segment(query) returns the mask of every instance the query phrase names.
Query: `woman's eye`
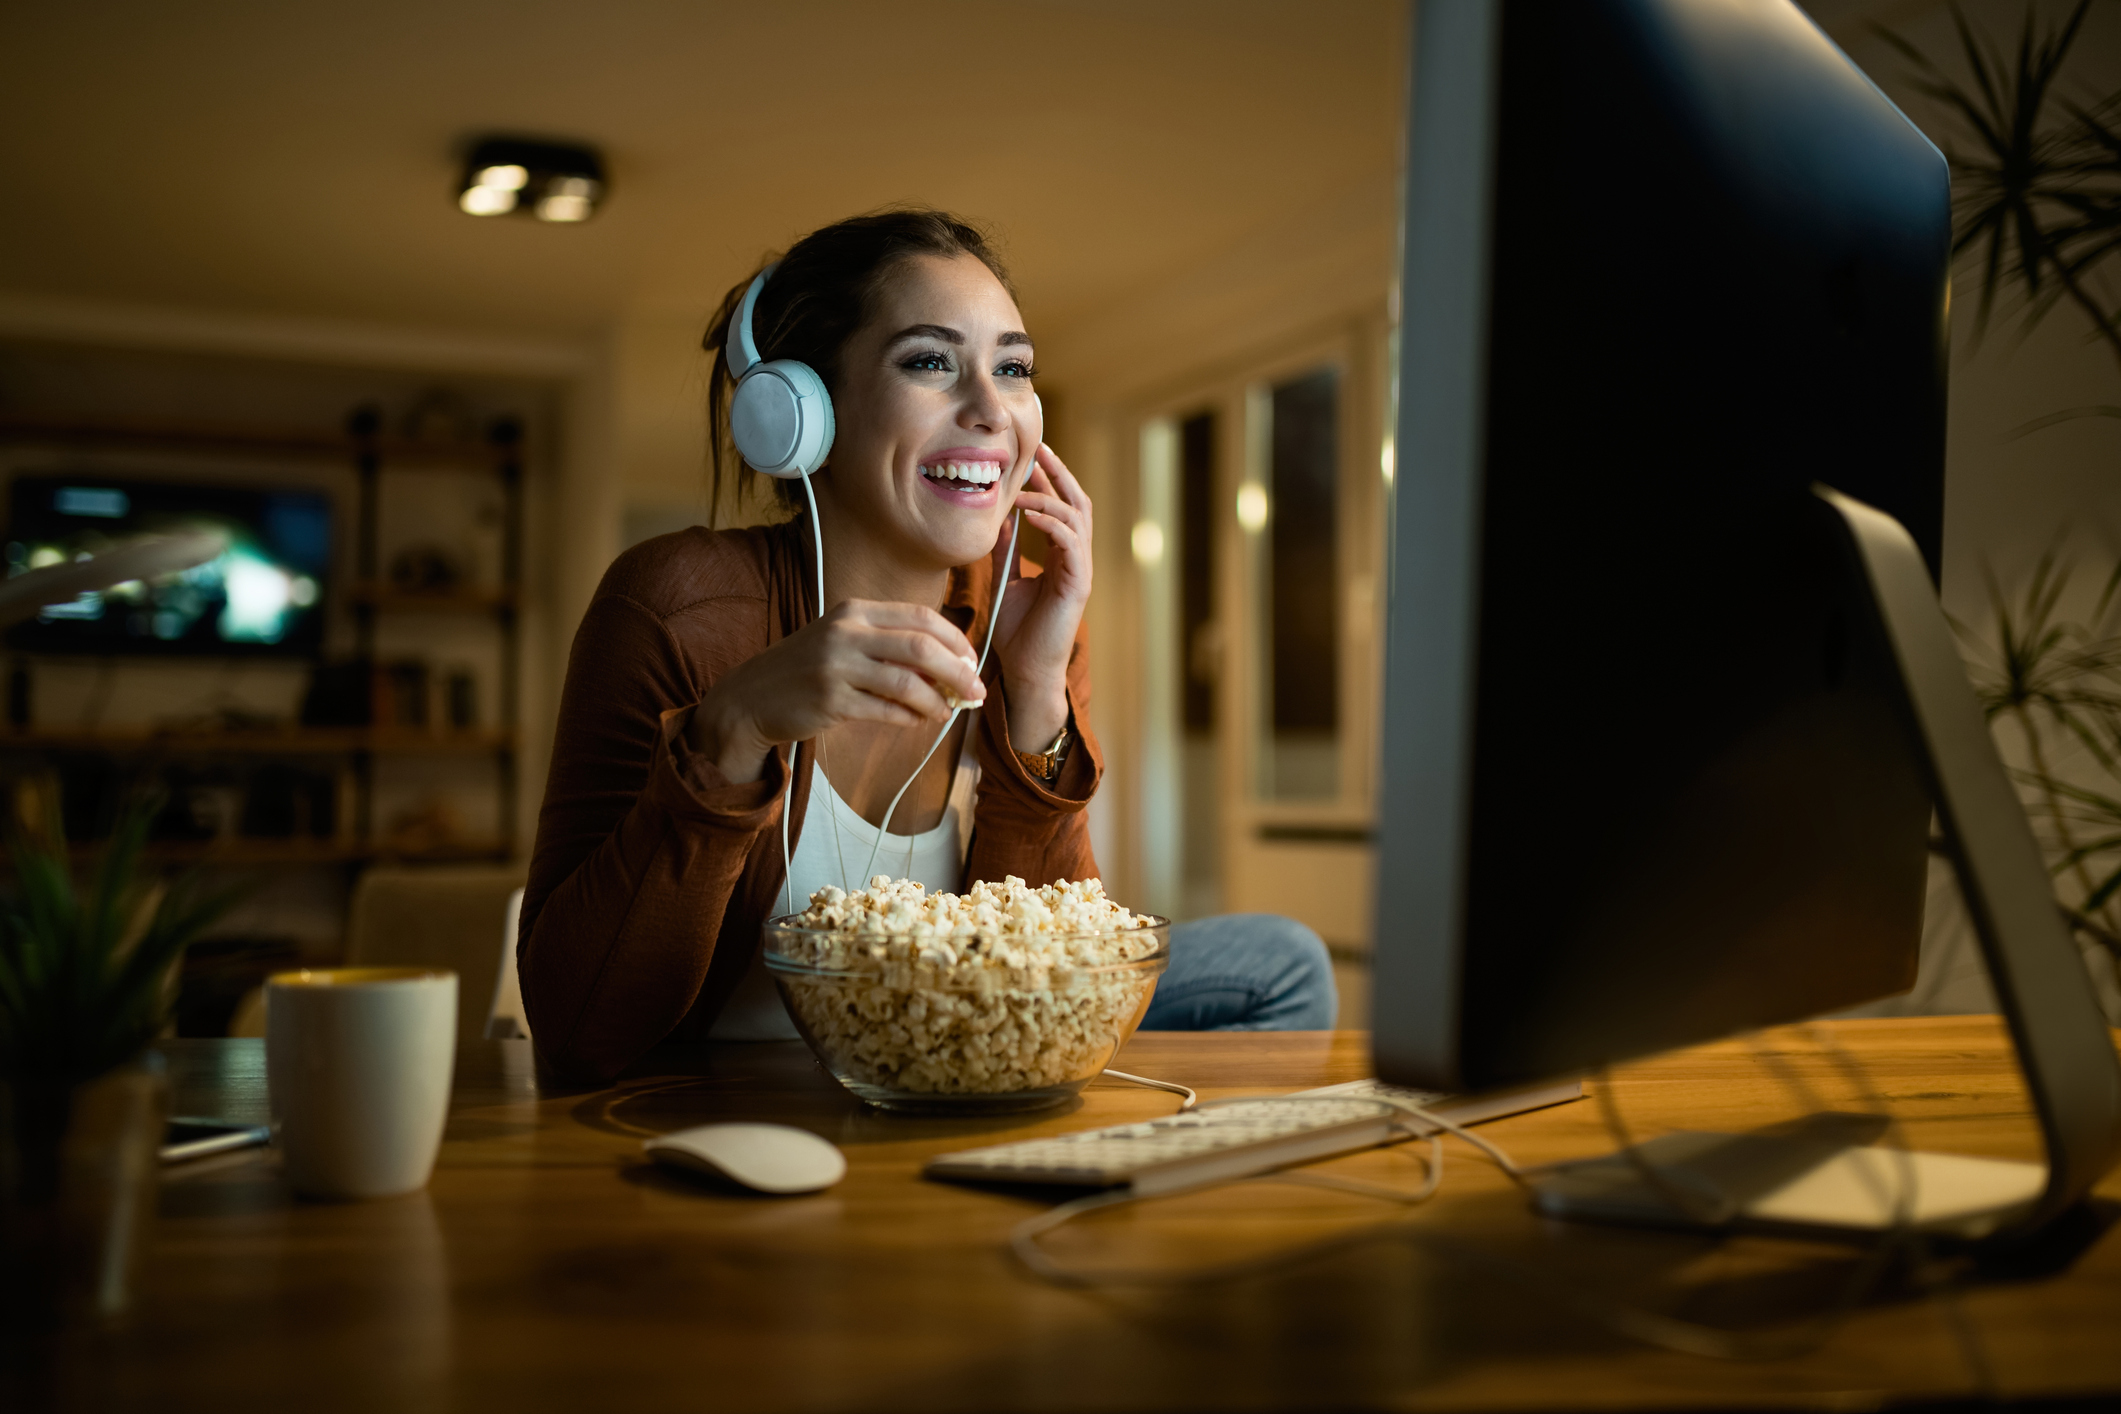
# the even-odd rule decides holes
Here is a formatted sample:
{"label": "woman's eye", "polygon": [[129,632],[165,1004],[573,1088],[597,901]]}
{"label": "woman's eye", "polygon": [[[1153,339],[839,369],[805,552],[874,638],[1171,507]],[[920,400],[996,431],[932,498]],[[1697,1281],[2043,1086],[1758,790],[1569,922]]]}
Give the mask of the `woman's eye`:
{"label": "woman's eye", "polygon": [[940,353],[929,352],[915,355],[903,362],[901,366],[912,371],[935,372],[951,372],[948,356]]}
{"label": "woman's eye", "polygon": [[1028,379],[1034,376],[1035,370],[1027,363],[1021,360],[1010,360],[996,370],[997,375]]}

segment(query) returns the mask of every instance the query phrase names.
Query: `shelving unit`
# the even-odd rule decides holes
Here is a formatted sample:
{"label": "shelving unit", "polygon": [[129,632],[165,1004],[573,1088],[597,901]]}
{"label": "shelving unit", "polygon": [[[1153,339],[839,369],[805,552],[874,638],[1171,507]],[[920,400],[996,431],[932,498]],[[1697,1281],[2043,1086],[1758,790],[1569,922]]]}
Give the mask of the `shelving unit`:
{"label": "shelving unit", "polygon": [[[491,620],[499,637],[496,726],[426,730],[403,726],[198,729],[0,728],[0,753],[96,754],[144,768],[229,758],[345,761],[353,789],[352,830],[342,838],[222,838],[210,841],[157,841],[152,852],[170,860],[252,865],[427,861],[507,860],[516,852],[519,630],[523,519],[522,428],[510,418],[494,422],[484,443],[437,444],[386,437],[378,408],[355,409],[341,435],[310,430],[0,413],[0,444],[171,452],[256,459],[344,459],[355,475],[354,563],[333,590],[352,620],[355,657],[375,661],[378,623],[391,615],[465,615]],[[504,497],[501,584],[422,594],[391,585],[380,572],[379,526],[387,473],[497,477]],[[375,764],[380,757],[489,757],[495,763],[498,835],[414,843],[377,837],[373,819]]]}

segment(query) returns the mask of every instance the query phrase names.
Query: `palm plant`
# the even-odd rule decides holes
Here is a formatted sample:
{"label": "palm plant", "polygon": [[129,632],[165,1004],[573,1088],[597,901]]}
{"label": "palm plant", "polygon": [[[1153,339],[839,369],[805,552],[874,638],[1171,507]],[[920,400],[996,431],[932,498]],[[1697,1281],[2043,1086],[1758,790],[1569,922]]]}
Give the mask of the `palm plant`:
{"label": "palm plant", "polygon": [[[2015,56],[2008,59],[1994,41],[1976,31],[1956,3],[1951,10],[1968,79],[1954,79],[1908,40],[1886,29],[1876,31],[1914,66],[1914,88],[1942,105],[1962,132],[1944,144],[1953,175],[1954,256],[1977,266],[1980,278],[1975,328],[1985,331],[1999,294],[2012,285],[2023,289],[2025,324],[2038,324],[2064,299],[2081,312],[2116,359],[2121,362],[2121,318],[2101,300],[2093,279],[2096,269],[2121,247],[2121,131],[2112,120],[2121,109],[2121,92],[2087,102],[2064,92],[2063,69],[2091,8],[2089,0],[2079,0],[2063,22],[2046,28],[2030,5],[2024,15]],[[2121,408],[2084,409],[2121,417]]]}
{"label": "palm plant", "polygon": [[189,880],[164,892],[157,878],[140,866],[154,805],[143,799],[125,811],[85,890],[77,888],[69,853],[55,818],[40,833],[19,830],[9,847],[18,882],[12,894],[0,895],[0,1092],[13,1132],[0,1135],[0,1147],[12,1139],[21,1164],[21,1197],[33,1202],[49,1198],[57,1183],[57,1144],[68,1126],[75,1087],[135,1060],[161,1031],[170,1010],[169,978],[185,947],[234,902],[235,890],[207,892]]}
{"label": "palm plant", "polygon": [[[1974,332],[1984,334],[2001,298],[2012,291],[2022,298],[2022,327],[2031,329],[2064,303],[2080,312],[2104,347],[2121,363],[2121,315],[2100,296],[2099,269],[2121,246],[2121,92],[2090,96],[2070,91],[2066,66],[2093,7],[2079,0],[2059,22],[2044,21],[2035,5],[2026,5],[2013,53],[1976,29],[1956,2],[1951,10],[1963,77],[1956,77],[1902,36],[1881,29],[1876,32],[1911,64],[1913,88],[1942,107],[1953,129],[1942,141],[1953,174],[1953,258],[1978,277]],[[2053,550],[2043,556],[2015,605],[1990,576],[1994,644],[1961,631],[1989,720],[2012,722],[2022,742],[2026,767],[2017,773],[2030,811],[2043,829],[2065,912],[2080,937],[2105,949],[2121,981],[2121,640],[2105,630],[2121,587],[2121,564],[2110,573],[2089,624],[2065,622],[2058,616],[2072,573]],[[2083,416],[2121,417],[2121,405],[2102,404],[2061,410],[2018,428],[2020,436]],[[2101,775],[2112,784],[2086,784]]]}
{"label": "palm plant", "polygon": [[[2011,604],[1991,574],[1989,584],[1995,637],[1992,645],[1960,626],[1978,692],[1990,723],[2006,718],[2017,727],[2028,765],[2017,773],[2037,820],[2047,831],[2052,870],[2077,900],[2062,906],[2078,934],[2108,951],[2121,981],[2121,637],[2100,636],[2121,591],[2121,564],[2109,574],[2088,625],[2059,620],[2057,610],[2072,580],[2072,568],[2052,549],[2042,556],[2017,604]],[[2114,784],[2094,787],[2064,775],[2056,746],[2074,747]]]}
{"label": "palm plant", "polygon": [[18,882],[14,893],[0,896],[0,1081],[70,1083],[92,1078],[135,1058],[161,1030],[169,1011],[167,979],[186,946],[233,902],[233,893],[203,891],[190,881],[164,892],[152,872],[139,867],[154,808],[144,800],[125,811],[84,892],[76,888],[72,864],[56,820],[39,833],[19,831],[9,847]]}

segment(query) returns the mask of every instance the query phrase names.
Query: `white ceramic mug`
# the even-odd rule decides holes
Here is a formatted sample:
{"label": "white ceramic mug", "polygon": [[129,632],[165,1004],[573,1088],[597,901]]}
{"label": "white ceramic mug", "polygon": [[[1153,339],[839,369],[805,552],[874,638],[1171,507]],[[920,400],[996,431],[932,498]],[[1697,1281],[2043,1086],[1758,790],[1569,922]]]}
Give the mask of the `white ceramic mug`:
{"label": "white ceramic mug", "polygon": [[289,1182],[298,1193],[329,1198],[375,1198],[419,1190],[429,1179],[446,1121],[455,1053],[458,980],[453,972],[413,967],[362,967],[295,971],[267,979],[267,1066],[271,1111]]}

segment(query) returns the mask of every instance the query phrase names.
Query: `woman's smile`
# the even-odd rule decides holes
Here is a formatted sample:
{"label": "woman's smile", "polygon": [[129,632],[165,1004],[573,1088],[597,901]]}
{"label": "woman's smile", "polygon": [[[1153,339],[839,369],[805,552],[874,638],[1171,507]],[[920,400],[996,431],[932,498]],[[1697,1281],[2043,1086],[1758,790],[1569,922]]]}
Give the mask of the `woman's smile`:
{"label": "woman's smile", "polygon": [[954,505],[982,509],[992,506],[998,498],[1003,469],[1009,463],[1010,455],[1000,448],[954,447],[923,457],[918,468],[923,482],[932,491]]}

